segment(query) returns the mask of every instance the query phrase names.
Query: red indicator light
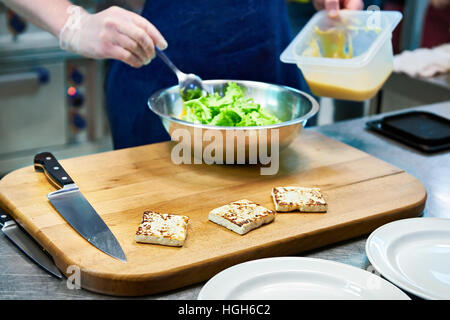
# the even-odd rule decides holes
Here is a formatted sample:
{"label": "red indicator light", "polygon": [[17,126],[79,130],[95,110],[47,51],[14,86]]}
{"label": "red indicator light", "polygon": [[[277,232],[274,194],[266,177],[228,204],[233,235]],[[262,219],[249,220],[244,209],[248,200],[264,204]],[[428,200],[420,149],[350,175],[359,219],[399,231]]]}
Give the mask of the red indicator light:
{"label": "red indicator light", "polygon": [[67,93],[68,95],[73,96],[77,93],[77,89],[74,87],[72,86],[68,88]]}

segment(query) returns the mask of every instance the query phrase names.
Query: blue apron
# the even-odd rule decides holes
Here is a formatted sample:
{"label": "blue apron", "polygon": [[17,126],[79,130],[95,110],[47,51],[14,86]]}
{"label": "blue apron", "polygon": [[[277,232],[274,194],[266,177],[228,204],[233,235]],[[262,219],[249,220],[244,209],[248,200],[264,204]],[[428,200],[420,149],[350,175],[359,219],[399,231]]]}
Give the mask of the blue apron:
{"label": "blue apron", "polygon": [[[197,74],[203,79],[227,79],[252,80],[285,85],[300,89],[300,72],[295,65],[280,63],[279,56],[292,38],[286,11],[285,0],[217,0],[213,1],[203,0],[180,1],[170,0],[148,0],[141,14],[159,29],[169,44],[166,53],[183,72]],[[156,58],[148,65],[138,69],[133,68],[119,61],[111,61],[106,83],[107,107],[114,145],[116,149],[170,140],[159,118],[147,106],[147,99],[157,90],[178,84],[177,78],[160,59]]]}

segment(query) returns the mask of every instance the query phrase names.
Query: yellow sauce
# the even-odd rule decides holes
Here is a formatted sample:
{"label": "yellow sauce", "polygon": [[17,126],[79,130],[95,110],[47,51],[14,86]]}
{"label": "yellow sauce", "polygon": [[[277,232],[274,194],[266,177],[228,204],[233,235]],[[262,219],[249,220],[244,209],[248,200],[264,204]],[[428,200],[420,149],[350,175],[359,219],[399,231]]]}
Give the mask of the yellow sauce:
{"label": "yellow sauce", "polygon": [[186,116],[186,109],[183,105],[182,110],[179,116],[177,117],[180,119],[184,119],[182,118]]}
{"label": "yellow sauce", "polygon": [[324,31],[316,27],[314,33],[315,35],[312,39],[309,45],[303,53],[304,56],[319,57],[333,58],[344,59],[348,59],[353,57],[353,49],[352,40],[351,36],[341,29],[332,28],[328,30]]}
{"label": "yellow sauce", "polygon": [[378,91],[380,90],[384,83],[390,75],[392,70],[387,73],[387,74],[383,81],[377,81],[376,84],[373,80],[365,81],[365,85],[363,87],[354,88],[341,86],[314,80],[310,78],[305,77],[310,89],[314,95],[326,97],[330,97],[338,99],[358,101],[363,101],[371,98],[375,96]]}
{"label": "yellow sauce", "polygon": [[[323,71],[319,72],[304,70],[304,76],[313,94],[320,96],[330,97],[338,99],[360,101],[372,98],[379,90],[392,72],[392,67],[388,65],[379,65],[376,70],[365,70],[355,71],[355,76],[344,75],[350,71],[344,71],[344,73],[329,71]],[[362,28],[332,28],[324,31],[316,27],[312,39],[307,47],[303,52],[303,56],[316,57],[322,57],[338,59],[349,59],[353,58],[353,50],[352,37],[349,31],[354,31],[358,32],[361,30],[366,32],[370,31],[379,32],[379,30],[366,29]]]}

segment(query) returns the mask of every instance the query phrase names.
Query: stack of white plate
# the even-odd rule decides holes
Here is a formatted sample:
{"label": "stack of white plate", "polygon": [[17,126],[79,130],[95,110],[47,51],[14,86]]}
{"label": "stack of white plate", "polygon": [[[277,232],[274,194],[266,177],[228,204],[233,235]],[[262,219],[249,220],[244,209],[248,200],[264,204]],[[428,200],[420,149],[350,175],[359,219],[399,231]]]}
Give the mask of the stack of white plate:
{"label": "stack of white plate", "polygon": [[392,222],[377,229],[370,235],[366,244],[366,253],[373,267],[385,278],[404,290],[424,299],[450,299],[450,220],[435,218],[414,218]]}
{"label": "stack of white plate", "polygon": [[261,259],[238,264],[217,274],[206,283],[199,294],[198,299],[236,300],[245,299],[253,300],[264,299],[382,299],[404,300],[409,298],[399,287],[419,297],[430,299],[450,299],[450,220],[433,218],[414,218],[389,223],[374,231],[370,236],[366,244],[366,252],[373,267],[384,277],[395,285],[370,272],[344,264],[326,260],[300,257],[285,257]]}

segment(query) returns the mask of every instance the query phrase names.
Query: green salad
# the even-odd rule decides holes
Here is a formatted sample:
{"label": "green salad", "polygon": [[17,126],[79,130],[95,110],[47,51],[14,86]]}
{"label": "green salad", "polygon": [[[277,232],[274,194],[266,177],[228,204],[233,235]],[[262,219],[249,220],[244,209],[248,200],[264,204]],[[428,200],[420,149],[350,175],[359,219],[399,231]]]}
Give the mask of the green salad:
{"label": "green salad", "polygon": [[183,103],[183,110],[180,116],[182,120],[197,123],[219,126],[234,126],[238,127],[247,126],[259,126],[275,124],[281,122],[278,118],[261,108],[260,104],[256,103],[253,98],[245,97],[244,89],[233,82],[229,82],[225,90],[225,94],[221,96],[217,93],[209,94],[199,97],[194,94],[192,99],[186,99]]}

